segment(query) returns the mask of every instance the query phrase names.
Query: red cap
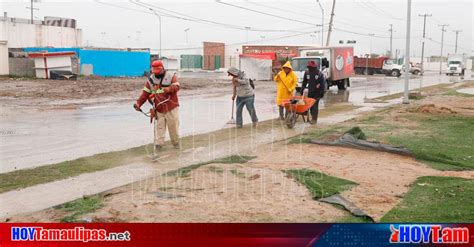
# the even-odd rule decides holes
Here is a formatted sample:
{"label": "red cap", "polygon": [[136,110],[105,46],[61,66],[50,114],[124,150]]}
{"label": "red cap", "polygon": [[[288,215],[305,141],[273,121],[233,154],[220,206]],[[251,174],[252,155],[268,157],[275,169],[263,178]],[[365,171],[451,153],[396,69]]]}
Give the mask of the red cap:
{"label": "red cap", "polygon": [[318,65],[315,61],[311,60],[309,62],[308,60],[307,67],[318,67]]}
{"label": "red cap", "polygon": [[156,61],[153,61],[151,65],[152,69],[152,72],[155,73],[160,73],[163,69],[163,65],[162,61],[158,60],[154,60]]}

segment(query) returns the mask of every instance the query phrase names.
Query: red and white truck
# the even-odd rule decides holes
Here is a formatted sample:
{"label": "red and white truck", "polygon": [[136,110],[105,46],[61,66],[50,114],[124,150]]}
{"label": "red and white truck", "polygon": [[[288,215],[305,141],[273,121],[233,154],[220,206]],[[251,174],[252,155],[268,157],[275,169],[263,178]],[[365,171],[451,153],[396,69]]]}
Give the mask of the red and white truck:
{"label": "red and white truck", "polygon": [[292,59],[292,66],[294,71],[298,77],[298,81],[297,90],[299,91],[301,88],[304,73],[306,70],[308,61],[314,61],[318,64],[320,71],[322,71],[326,77],[328,87],[335,85],[340,89],[343,90],[350,86],[350,77],[354,75],[353,52],[353,47],[306,47],[299,49],[299,56]]}
{"label": "red and white truck", "polygon": [[380,74],[385,74],[389,76],[399,77],[403,70],[403,66],[394,63],[392,59],[383,56],[375,58],[371,58],[365,57],[366,58],[354,56],[354,69],[356,74],[363,74],[367,75]]}

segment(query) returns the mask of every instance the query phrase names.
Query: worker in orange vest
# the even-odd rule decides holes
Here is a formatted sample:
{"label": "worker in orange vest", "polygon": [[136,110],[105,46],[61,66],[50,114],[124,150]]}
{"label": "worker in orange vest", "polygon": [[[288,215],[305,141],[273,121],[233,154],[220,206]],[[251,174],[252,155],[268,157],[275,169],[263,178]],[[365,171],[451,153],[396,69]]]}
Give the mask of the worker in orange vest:
{"label": "worker in orange vest", "polygon": [[161,150],[161,149],[164,144],[166,129],[167,127],[168,129],[171,141],[175,148],[179,148],[179,108],[178,93],[180,86],[176,74],[165,70],[162,62],[158,60],[152,62],[151,69],[152,74],[149,76],[147,81],[140,96],[134,105],[135,110],[141,111],[141,107],[147,100],[154,106],[150,113],[152,122],[154,119],[154,149],[155,153]]}

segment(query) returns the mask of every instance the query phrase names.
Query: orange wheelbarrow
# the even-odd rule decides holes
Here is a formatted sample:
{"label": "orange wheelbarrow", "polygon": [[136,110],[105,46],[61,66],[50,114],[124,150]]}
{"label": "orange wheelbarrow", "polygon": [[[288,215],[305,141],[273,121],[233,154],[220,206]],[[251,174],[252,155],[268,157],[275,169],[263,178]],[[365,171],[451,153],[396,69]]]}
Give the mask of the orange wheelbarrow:
{"label": "orange wheelbarrow", "polygon": [[308,114],[309,109],[313,106],[316,101],[315,99],[311,98],[307,98],[300,96],[294,96],[290,98],[283,100],[282,104],[285,108],[287,110],[287,114],[285,118],[286,124],[288,128],[293,128],[295,125],[298,116],[302,116],[304,122],[306,122],[305,118]]}

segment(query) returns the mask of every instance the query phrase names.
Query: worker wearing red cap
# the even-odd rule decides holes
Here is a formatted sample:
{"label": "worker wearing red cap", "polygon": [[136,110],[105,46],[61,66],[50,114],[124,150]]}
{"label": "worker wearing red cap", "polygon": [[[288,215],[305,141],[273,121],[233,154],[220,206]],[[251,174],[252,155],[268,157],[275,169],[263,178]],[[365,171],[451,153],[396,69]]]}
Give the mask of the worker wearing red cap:
{"label": "worker wearing red cap", "polygon": [[179,108],[178,93],[180,86],[176,74],[165,70],[161,61],[157,60],[152,62],[151,69],[152,74],[149,76],[147,81],[140,96],[134,105],[134,107],[137,111],[141,111],[140,107],[148,100],[153,106],[151,113],[151,120],[154,120],[154,148],[155,152],[159,151],[163,146],[165,138],[166,128],[168,128],[171,141],[175,148],[179,148]]}
{"label": "worker wearing red cap", "polygon": [[310,109],[311,117],[311,124],[315,124],[317,123],[319,108],[319,101],[324,95],[326,87],[326,81],[324,75],[320,72],[318,64],[314,61],[310,60],[312,61],[308,61],[306,72],[305,70],[301,91],[300,91],[302,96],[306,87],[308,87],[308,97],[313,98],[317,101],[314,104]]}

